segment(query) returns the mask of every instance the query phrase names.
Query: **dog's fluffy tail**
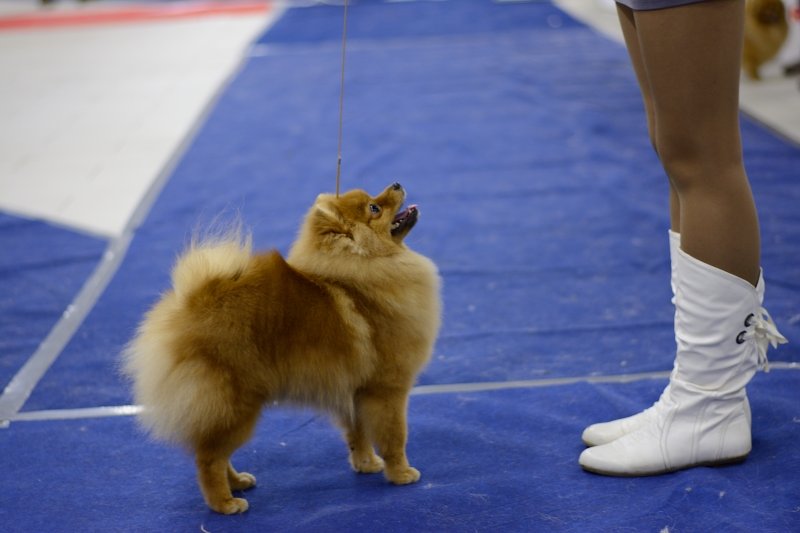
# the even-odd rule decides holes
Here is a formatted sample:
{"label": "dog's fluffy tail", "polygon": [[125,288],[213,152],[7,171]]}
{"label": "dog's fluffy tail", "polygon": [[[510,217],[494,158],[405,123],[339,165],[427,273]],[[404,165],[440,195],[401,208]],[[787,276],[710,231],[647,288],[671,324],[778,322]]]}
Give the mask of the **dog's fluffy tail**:
{"label": "dog's fluffy tail", "polygon": [[208,236],[201,239],[194,238],[188,250],[178,259],[172,271],[172,282],[174,290],[179,299],[183,300],[208,281],[215,278],[230,278],[240,275],[247,266],[252,254],[252,235],[243,235],[240,227],[236,228],[222,235],[216,236]]}
{"label": "dog's fluffy tail", "polygon": [[186,353],[178,353],[185,348],[184,333],[195,325],[187,310],[187,297],[214,278],[231,278],[244,271],[251,257],[252,239],[237,230],[220,236],[193,241],[188,250],[178,259],[172,273],[174,291],[166,294],[147,314],[139,327],[136,335],[123,351],[123,372],[132,380],[135,401],[144,408],[139,417],[140,424],[155,437],[188,447],[199,432],[225,418],[231,416],[232,402],[221,401],[219,394],[208,394],[217,382],[211,370],[201,358],[186,358]]}

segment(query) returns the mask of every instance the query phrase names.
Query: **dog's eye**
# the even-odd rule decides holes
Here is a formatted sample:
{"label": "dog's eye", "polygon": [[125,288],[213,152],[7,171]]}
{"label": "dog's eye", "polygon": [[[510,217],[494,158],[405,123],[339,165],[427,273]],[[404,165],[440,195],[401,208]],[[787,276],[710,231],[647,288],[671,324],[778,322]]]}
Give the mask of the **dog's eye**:
{"label": "dog's eye", "polygon": [[369,205],[369,209],[372,214],[379,214],[381,211],[381,207],[376,204],[373,203]]}

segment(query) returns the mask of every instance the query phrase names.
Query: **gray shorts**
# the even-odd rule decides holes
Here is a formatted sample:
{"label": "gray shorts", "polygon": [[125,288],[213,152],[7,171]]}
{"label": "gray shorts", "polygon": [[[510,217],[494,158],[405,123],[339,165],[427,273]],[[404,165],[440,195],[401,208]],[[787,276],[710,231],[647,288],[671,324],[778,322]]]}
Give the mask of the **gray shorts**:
{"label": "gray shorts", "polygon": [[674,7],[701,2],[707,0],[616,0],[617,3],[624,5],[634,10],[652,10]]}

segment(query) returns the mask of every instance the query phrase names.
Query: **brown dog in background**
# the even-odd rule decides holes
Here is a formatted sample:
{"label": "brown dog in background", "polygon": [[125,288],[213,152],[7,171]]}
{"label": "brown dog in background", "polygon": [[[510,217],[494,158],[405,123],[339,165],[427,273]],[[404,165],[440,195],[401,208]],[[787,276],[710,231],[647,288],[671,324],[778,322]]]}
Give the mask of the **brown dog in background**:
{"label": "brown dog in background", "polygon": [[233,497],[231,490],[243,490],[256,485],[253,475],[235,471],[229,457],[251,437],[263,405],[276,401],[314,407],[331,415],[342,428],[350,451],[350,465],[359,473],[383,472],[396,485],[416,482],[421,474],[409,464],[405,451],[407,436],[406,412],[409,393],[417,375],[429,360],[440,323],[440,280],[434,263],[404,246],[403,240],[419,218],[416,205],[401,211],[406,192],[396,183],[374,198],[359,190],[337,196],[320,194],[307,216],[287,261],[276,251],[252,255],[250,239],[235,235],[193,244],[178,260],[172,272],[173,288],[149,311],[124,354],[125,371],[133,380],[136,401],[144,407],[139,420],[154,436],[184,446],[195,455],[199,484],[207,504],[217,512],[228,514],[247,511],[248,501]]}
{"label": "brown dog in background", "polygon": [[789,30],[786,8],[782,0],[746,0],[743,56],[742,67],[747,76],[751,79],[756,80],[761,79],[759,71],[760,67],[777,55],[787,38]]}

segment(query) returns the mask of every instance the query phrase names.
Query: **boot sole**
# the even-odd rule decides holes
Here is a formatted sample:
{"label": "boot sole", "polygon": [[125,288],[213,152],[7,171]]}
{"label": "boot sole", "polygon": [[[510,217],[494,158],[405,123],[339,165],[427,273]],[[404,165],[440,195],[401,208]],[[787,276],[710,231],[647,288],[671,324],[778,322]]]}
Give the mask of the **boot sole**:
{"label": "boot sole", "polygon": [[749,454],[732,458],[715,461],[700,462],[680,467],[651,472],[631,473],[622,473],[606,471],[581,465],[583,470],[591,473],[605,476],[630,478],[639,477],[648,477],[666,474],[697,467],[721,467],[734,465],[743,463],[747,458]]}

